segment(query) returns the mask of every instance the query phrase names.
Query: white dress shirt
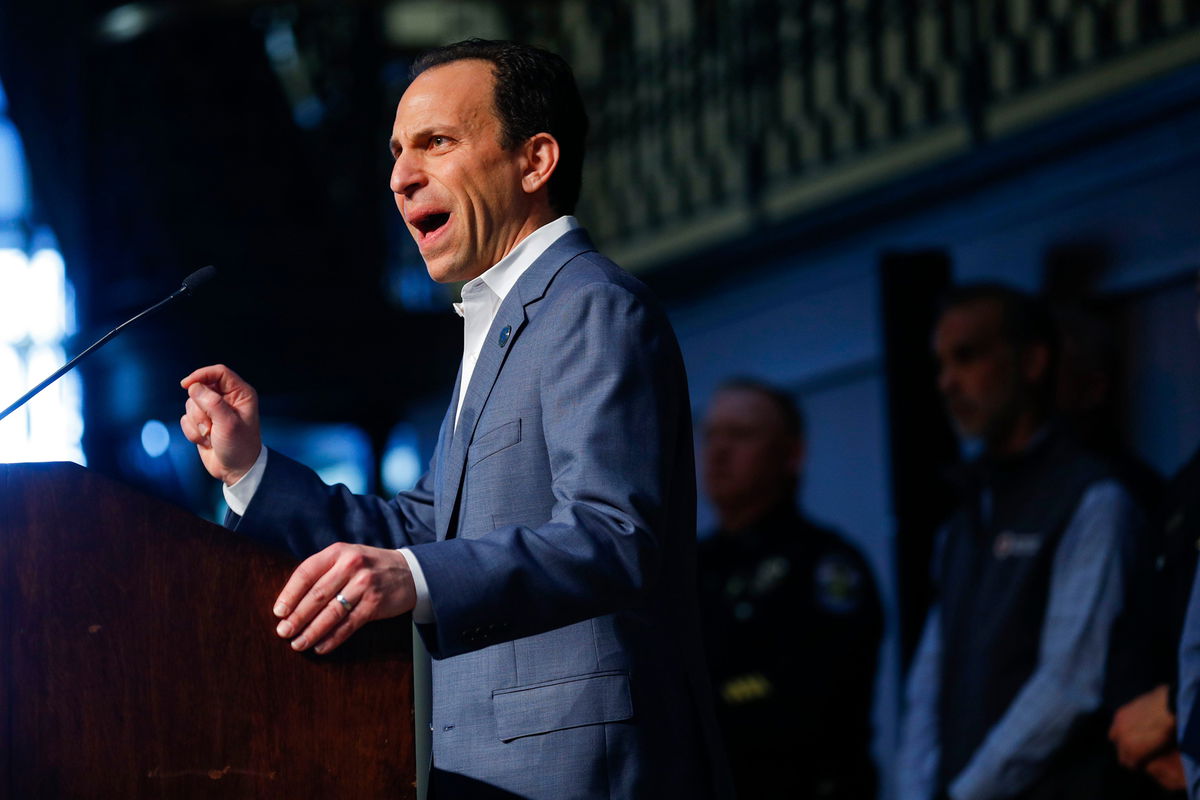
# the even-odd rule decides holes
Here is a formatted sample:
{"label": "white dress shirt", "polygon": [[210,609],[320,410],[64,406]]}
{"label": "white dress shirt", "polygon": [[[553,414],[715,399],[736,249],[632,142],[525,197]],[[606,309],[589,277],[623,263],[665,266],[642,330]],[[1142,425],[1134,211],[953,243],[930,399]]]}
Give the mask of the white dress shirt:
{"label": "white dress shirt", "polygon": [[[461,292],[462,302],[453,304],[454,309],[464,320],[464,343],[459,394],[456,401],[455,426],[477,361],[487,334],[502,303],[519,278],[557,239],[580,226],[574,216],[562,216],[536,230],[518,243],[504,258],[479,276],[465,283]],[[223,487],[225,499],[231,510],[240,516],[244,514],[261,482],[268,456],[264,445],[252,468],[235,484]],[[399,548],[412,574],[417,597],[413,613],[414,622],[431,623],[433,619],[427,584],[416,556],[406,548]]]}

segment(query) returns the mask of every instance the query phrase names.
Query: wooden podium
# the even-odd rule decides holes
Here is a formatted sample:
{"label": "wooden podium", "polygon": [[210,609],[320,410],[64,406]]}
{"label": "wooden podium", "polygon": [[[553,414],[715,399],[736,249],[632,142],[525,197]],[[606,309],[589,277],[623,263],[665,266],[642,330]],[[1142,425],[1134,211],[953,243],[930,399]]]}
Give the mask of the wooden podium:
{"label": "wooden podium", "polygon": [[296,654],[274,634],[273,602],[295,565],[295,560],[72,464],[0,465],[0,798],[229,798],[414,797],[411,634],[407,617],[369,625],[328,657]]}

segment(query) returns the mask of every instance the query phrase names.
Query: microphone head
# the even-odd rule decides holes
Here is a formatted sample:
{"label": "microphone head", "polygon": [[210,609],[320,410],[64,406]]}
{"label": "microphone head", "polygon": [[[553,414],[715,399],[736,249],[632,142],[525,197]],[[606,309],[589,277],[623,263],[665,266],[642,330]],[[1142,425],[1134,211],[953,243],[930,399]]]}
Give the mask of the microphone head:
{"label": "microphone head", "polygon": [[209,265],[197,270],[185,278],[182,283],[182,287],[189,295],[196,290],[196,289],[215,278],[217,271],[215,266]]}

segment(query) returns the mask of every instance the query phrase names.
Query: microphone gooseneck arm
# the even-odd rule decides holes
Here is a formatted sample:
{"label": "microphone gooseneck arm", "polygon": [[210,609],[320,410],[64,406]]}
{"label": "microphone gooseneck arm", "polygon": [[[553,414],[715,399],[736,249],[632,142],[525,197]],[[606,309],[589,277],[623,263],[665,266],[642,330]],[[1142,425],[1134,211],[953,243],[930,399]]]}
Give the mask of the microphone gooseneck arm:
{"label": "microphone gooseneck arm", "polygon": [[0,411],[0,421],[18,409],[44,389],[72,369],[75,365],[94,351],[105,344],[127,327],[183,296],[190,295],[196,288],[212,279],[216,272],[215,267],[207,266],[193,273],[186,278],[180,288],[167,297],[118,326],[65,364],[2,411]]}

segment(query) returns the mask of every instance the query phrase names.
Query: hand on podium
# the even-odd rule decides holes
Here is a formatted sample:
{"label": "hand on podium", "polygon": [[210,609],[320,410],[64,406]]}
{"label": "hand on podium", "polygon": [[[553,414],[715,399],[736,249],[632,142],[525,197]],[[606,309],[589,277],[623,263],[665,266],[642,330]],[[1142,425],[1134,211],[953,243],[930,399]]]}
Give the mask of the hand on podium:
{"label": "hand on podium", "polygon": [[275,616],[283,618],[276,629],[278,636],[291,639],[291,647],[299,652],[313,647],[318,654],[327,653],[341,644],[352,634],[369,621],[397,616],[412,610],[416,601],[415,585],[406,560],[399,551],[337,542],[307,559],[298,566],[280,594],[274,608]]}
{"label": "hand on podium", "polygon": [[181,417],[180,424],[186,438],[197,446],[201,460],[209,473],[227,485],[235,484],[254,464],[262,448],[257,394],[254,389],[232,370],[222,364],[199,368],[181,381],[182,387],[188,391],[185,414]]}
{"label": "hand on podium", "polygon": [[[281,620],[275,632],[281,637],[291,639],[292,648],[300,652],[311,648],[322,654],[333,650],[368,621],[398,616],[413,609],[416,601],[415,585],[405,558],[396,550],[337,543],[306,559],[295,570],[279,596],[273,611]],[[257,393],[239,376],[223,364],[199,368],[180,382],[189,395],[180,423],[185,436],[196,445],[207,472],[227,485],[234,485],[254,464],[262,448]]]}

